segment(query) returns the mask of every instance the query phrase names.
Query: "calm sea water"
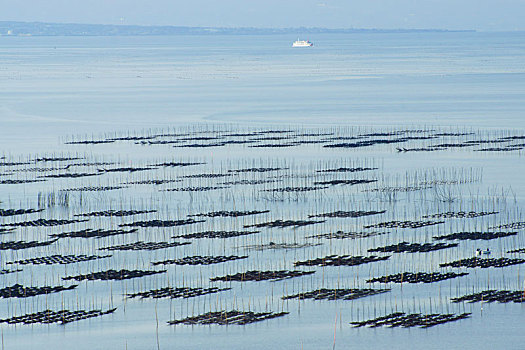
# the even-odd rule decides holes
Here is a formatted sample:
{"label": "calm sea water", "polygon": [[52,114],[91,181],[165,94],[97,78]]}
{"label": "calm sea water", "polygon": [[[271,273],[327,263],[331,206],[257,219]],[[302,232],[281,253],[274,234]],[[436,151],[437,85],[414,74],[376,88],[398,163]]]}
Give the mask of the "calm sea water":
{"label": "calm sea water", "polygon": [[416,125],[456,125],[511,128],[523,127],[525,84],[525,33],[415,33],[400,34],[315,35],[309,38],[316,46],[304,49],[291,48],[292,36],[90,37],[0,37],[0,102],[1,140],[3,149],[18,149],[21,143],[14,144],[19,137],[25,142],[54,141],[60,134],[120,130],[123,125],[130,128],[145,128],[191,122],[271,124]]}
{"label": "calm sea water", "polygon": [[[316,127],[339,126],[372,127],[450,127],[469,130],[525,129],[525,33],[413,33],[395,34],[315,35],[308,38],[316,46],[304,49],[291,48],[294,36],[79,37],[0,37],[0,155],[16,156],[44,152],[64,152],[64,139],[70,135],[89,136],[118,131],[151,129],[192,124],[247,126]],[[425,303],[424,310],[447,311],[448,292],[468,286],[443,283],[436,299],[435,288],[405,285],[400,294],[388,293],[369,303],[338,302],[282,303],[280,307],[291,312],[288,317],[242,327],[167,327],[164,321],[192,313],[191,308],[208,310],[201,302],[121,302],[122,289],[115,293],[120,312],[114,316],[63,326],[1,326],[4,349],[37,349],[42,348],[117,349],[216,349],[269,348],[312,349],[331,348],[336,335],[336,348],[419,348],[522,349],[525,308],[520,305],[485,305],[483,312],[479,305],[451,308],[450,312],[473,312],[472,319],[428,329],[353,329],[348,324],[362,314],[380,316],[393,307],[417,309],[417,304]],[[525,190],[521,177],[525,166],[521,155],[482,155],[444,154],[430,160],[426,154],[405,155],[392,159],[389,153],[371,151],[359,156],[376,157],[383,166],[398,170],[420,166],[452,167],[465,165],[484,168],[485,189],[498,186],[512,187],[516,197],[514,205],[525,205]],[[230,304],[235,297],[262,310],[272,284],[264,282],[263,287],[245,286],[246,293],[236,291],[221,299]],[[133,159],[135,150],[102,148],[104,155]],[[20,189],[2,192],[2,201],[25,203]],[[97,281],[81,286],[101,299],[105,298],[104,287]],[[286,287],[296,290],[301,283],[317,288],[317,279],[278,285],[280,296]],[[280,259],[295,259],[293,251],[272,256],[274,267],[279,267]],[[301,160],[315,159],[319,154],[304,154],[295,149],[290,155]],[[232,154],[210,151],[208,158],[226,159]],[[338,281],[343,270],[327,273],[327,280]],[[482,282],[491,281],[491,271],[477,272]],[[16,311],[29,307],[20,300],[9,305]],[[157,287],[130,281],[130,288]],[[371,270],[367,266],[353,270],[368,276]],[[281,157],[280,151],[268,151],[267,158]],[[337,151],[333,158],[358,156]],[[519,269],[510,273],[508,279],[520,279]],[[437,305],[427,305],[431,292]],[[352,252],[359,249],[347,243],[345,248]],[[213,297],[204,299],[204,304],[216,302]],[[225,269],[211,268],[216,275]],[[293,216],[295,209],[284,208]],[[252,261],[245,268],[255,268]],[[190,151],[176,156],[192,155]]]}

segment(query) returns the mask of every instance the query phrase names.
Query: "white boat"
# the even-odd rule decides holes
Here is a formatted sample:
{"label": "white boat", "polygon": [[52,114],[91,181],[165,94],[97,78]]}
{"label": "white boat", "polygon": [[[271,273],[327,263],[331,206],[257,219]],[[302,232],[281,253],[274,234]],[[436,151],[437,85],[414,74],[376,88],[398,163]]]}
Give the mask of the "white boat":
{"label": "white boat", "polygon": [[292,45],[292,47],[309,47],[314,46],[312,45],[314,44],[307,40],[301,40],[297,39]]}

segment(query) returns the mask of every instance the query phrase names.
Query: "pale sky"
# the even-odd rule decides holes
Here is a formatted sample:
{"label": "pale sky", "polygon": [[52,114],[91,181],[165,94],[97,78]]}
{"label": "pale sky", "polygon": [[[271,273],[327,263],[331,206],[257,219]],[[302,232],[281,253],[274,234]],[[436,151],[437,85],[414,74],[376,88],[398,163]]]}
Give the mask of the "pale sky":
{"label": "pale sky", "polygon": [[525,0],[188,0],[184,1],[178,0],[0,0],[0,21],[38,21],[43,22],[155,25],[230,27],[298,27],[357,28],[382,28],[386,29],[405,28],[468,29],[487,31],[525,30]]}

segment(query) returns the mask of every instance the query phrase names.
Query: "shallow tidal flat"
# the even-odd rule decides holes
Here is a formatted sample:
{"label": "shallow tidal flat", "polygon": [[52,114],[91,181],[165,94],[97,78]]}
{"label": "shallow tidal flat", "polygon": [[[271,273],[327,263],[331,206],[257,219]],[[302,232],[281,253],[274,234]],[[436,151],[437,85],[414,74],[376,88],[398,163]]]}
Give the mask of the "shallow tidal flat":
{"label": "shallow tidal flat", "polygon": [[[239,346],[233,339],[252,335],[261,347],[284,345],[299,348],[300,341],[287,339],[285,333],[293,330],[313,348],[332,346],[334,335],[339,341],[375,344],[374,335],[384,334],[401,344],[408,339],[416,344],[424,341],[405,329],[422,329],[437,337],[481,327],[512,327],[506,314],[522,316],[521,303],[525,302],[522,267],[525,262],[525,219],[520,208],[525,204],[524,168],[525,130],[480,130],[453,128],[254,127],[203,125],[139,131],[133,130],[96,135],[63,135],[63,152],[51,153],[39,149],[29,154],[0,154],[0,230],[1,240],[0,325],[8,340],[51,333],[51,338],[82,339],[87,334],[95,334],[112,348],[164,347],[178,336],[183,347],[198,348],[219,338],[223,348]],[[116,339],[118,334],[137,331],[142,337],[138,344]]]}

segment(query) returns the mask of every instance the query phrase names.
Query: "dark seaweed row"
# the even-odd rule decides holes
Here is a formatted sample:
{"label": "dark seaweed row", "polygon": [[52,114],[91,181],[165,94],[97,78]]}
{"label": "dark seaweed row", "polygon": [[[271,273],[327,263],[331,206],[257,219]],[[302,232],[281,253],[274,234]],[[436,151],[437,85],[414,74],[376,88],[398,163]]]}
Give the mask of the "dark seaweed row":
{"label": "dark seaweed row", "polygon": [[[29,162],[0,162],[0,166],[10,166],[8,167],[15,166],[24,165],[28,165],[31,163]],[[4,159],[6,158],[2,158],[0,159]]]}
{"label": "dark seaweed row", "polygon": [[174,236],[171,238],[181,238],[190,239],[197,238],[195,239],[206,238],[228,238],[235,237],[252,234],[258,233],[261,231],[206,231],[202,232],[199,232]]}
{"label": "dark seaweed row", "polygon": [[182,287],[178,288],[168,287],[164,288],[135,293],[125,294],[129,298],[135,298],[139,297],[143,299],[146,298],[169,298],[173,299],[178,298],[188,298],[200,296],[219,292],[229,290],[232,288],[219,288],[215,287],[205,288],[198,288]]}
{"label": "dark seaweed row", "polygon": [[79,145],[88,145],[93,144],[91,145],[102,144],[106,144],[113,143],[116,141],[114,140],[84,140],[80,141],[75,141],[65,142],[65,144],[69,144],[74,145],[78,144]]}
{"label": "dark seaweed row", "polygon": [[[405,148],[399,147],[397,148],[398,152],[411,152],[426,151],[428,152],[444,150],[454,148],[463,148],[477,146],[485,144],[509,142],[513,140],[507,139],[493,139],[491,140],[471,140],[463,142],[449,143],[444,143],[432,145],[426,147],[414,148]],[[473,150],[479,152],[495,152],[514,151],[523,149],[525,146],[525,144],[512,144],[496,147],[489,147]]]}
{"label": "dark seaweed row", "polygon": [[354,218],[373,215],[382,214],[386,212],[386,210],[381,210],[383,211],[338,211],[326,213],[318,214],[308,215],[309,218],[318,217],[327,217],[348,218]]}
{"label": "dark seaweed row", "polygon": [[232,255],[230,256],[191,256],[178,259],[167,260],[155,262],[152,262],[152,265],[166,265],[170,264],[181,265],[207,265],[221,263],[234,260],[245,259],[249,256],[240,256]]}
{"label": "dark seaweed row", "polygon": [[52,244],[58,240],[58,238],[48,241],[41,242],[35,241],[16,241],[0,242],[0,250],[18,250],[36,247],[43,246],[51,245]]}
{"label": "dark seaweed row", "polygon": [[390,275],[370,279],[365,282],[372,283],[376,282],[383,283],[431,283],[463,276],[468,275],[468,273],[453,273],[455,272],[443,273],[434,272],[432,273],[425,273],[421,272],[415,273],[406,272]]}
{"label": "dark seaweed row", "polygon": [[42,176],[40,177],[44,178],[78,178],[95,176],[99,176],[102,174],[100,173],[64,173],[60,174],[54,174]]}
{"label": "dark seaweed row", "polygon": [[19,169],[15,169],[9,170],[13,172],[10,174],[17,172],[30,172],[41,173],[68,169],[68,168],[73,165],[69,165],[65,167],[43,167],[37,168],[39,167],[33,168],[27,168]]}
{"label": "dark seaweed row", "polygon": [[416,186],[394,187],[386,187],[367,189],[363,191],[366,192],[371,192],[388,193],[392,192],[393,193],[400,192],[404,193],[405,192],[409,192],[425,190],[430,188],[432,187],[427,185],[421,186]]}
{"label": "dark seaweed row", "polygon": [[65,142],[66,145],[96,145],[104,143],[112,143],[116,141],[114,140],[86,140],[84,141],[73,141]]}
{"label": "dark seaweed row", "polygon": [[49,235],[53,237],[63,238],[67,237],[72,238],[78,237],[85,238],[91,238],[95,237],[98,238],[112,236],[116,235],[133,233],[139,230],[135,228],[136,229],[126,230],[118,229],[114,230],[94,229],[85,229],[77,231],[68,232],[56,234]]}
{"label": "dark seaweed row", "polygon": [[256,313],[249,311],[241,311],[233,310],[229,311],[211,312],[197,316],[189,317],[184,319],[168,321],[168,324],[173,325],[181,324],[192,325],[208,325],[212,324],[223,325],[230,325],[234,324],[239,325],[244,325],[284,316],[288,314],[288,312],[273,313],[271,312]]}
{"label": "dark seaweed row", "polygon": [[307,275],[315,273],[315,271],[300,271],[296,270],[292,271],[283,270],[279,271],[258,271],[254,270],[241,273],[230,275],[221,276],[221,277],[210,278],[210,281],[237,281],[241,282],[248,281],[278,280],[296,277]]}
{"label": "dark seaweed row", "polygon": [[263,190],[266,192],[270,192],[279,193],[277,192],[287,193],[306,192],[319,190],[328,188],[326,187],[310,187],[306,186],[304,187],[290,187],[278,188]]}
{"label": "dark seaweed row", "polygon": [[323,146],[323,147],[328,148],[358,148],[372,146],[379,144],[385,144],[402,143],[408,141],[408,139],[406,138],[402,138],[398,139],[382,139],[372,140],[360,141],[352,143],[346,143],[328,144]]}
{"label": "dark seaweed row", "polygon": [[466,301],[470,303],[479,302],[496,302],[505,303],[510,302],[519,303],[523,303],[525,300],[524,291],[490,290],[486,290],[478,293],[470,294],[455,298],[451,298],[451,302],[457,303],[461,302]]}
{"label": "dark seaweed row", "polygon": [[143,171],[154,170],[158,168],[150,167],[119,167],[117,168],[113,168],[105,169],[107,168],[102,169],[98,169],[99,172],[134,172]]}
{"label": "dark seaweed row", "polygon": [[365,238],[374,236],[389,233],[387,232],[379,232],[375,231],[367,232],[344,232],[340,230],[332,233],[318,234],[305,237],[308,238],[313,238],[336,239],[342,239],[351,238],[349,239]]}
{"label": "dark seaweed row", "polygon": [[228,187],[220,186],[199,186],[195,187],[187,187],[179,188],[167,189],[163,191],[174,192],[201,192],[214,190],[218,190],[227,188]]}
{"label": "dark seaweed row", "polygon": [[152,166],[159,167],[184,167],[189,166],[202,165],[207,163],[193,162],[165,162],[163,163],[159,163]]}
{"label": "dark seaweed row", "polygon": [[412,148],[408,148],[398,147],[396,148],[398,152],[427,152],[440,151],[445,150],[451,148],[458,148],[469,147],[474,146],[471,144],[443,144],[439,145],[426,147]]}
{"label": "dark seaweed row", "polygon": [[486,259],[474,257],[467,259],[462,259],[448,263],[444,263],[440,264],[440,267],[457,267],[480,268],[486,268],[493,267],[498,268],[525,263],[525,259],[521,259],[497,258],[492,258]]}
{"label": "dark seaweed row", "polygon": [[457,233],[454,233],[446,235],[434,236],[433,239],[438,240],[490,240],[505,237],[517,235],[517,232],[461,232]]}
{"label": "dark seaweed row", "polygon": [[76,163],[67,165],[64,169],[66,169],[71,166],[85,167],[96,166],[102,166],[113,165],[116,163],[110,162],[86,162],[82,163]]}
{"label": "dark seaweed row", "polygon": [[343,172],[349,172],[351,173],[356,172],[369,171],[373,170],[377,170],[379,168],[361,167],[348,168],[346,167],[341,167],[339,168],[331,169],[317,170],[318,173],[324,173]]}
{"label": "dark seaweed row", "polygon": [[181,176],[181,178],[219,178],[224,177],[231,176],[231,174],[211,173],[202,173],[200,174],[196,174]]}
{"label": "dark seaweed row", "polygon": [[497,212],[473,212],[475,211],[465,212],[461,211],[459,212],[447,212],[428,215],[423,216],[423,218],[473,218],[490,215],[497,214],[499,213]]}
{"label": "dark seaweed row", "polygon": [[123,137],[117,137],[109,139],[109,140],[118,141],[130,141],[147,140],[152,139],[156,137],[157,136],[127,136]]}
{"label": "dark seaweed row", "polygon": [[166,145],[180,143],[183,141],[177,140],[159,140],[153,141],[149,140],[151,141],[143,141],[135,142],[135,144],[146,145]]}
{"label": "dark seaweed row", "polygon": [[[300,137],[320,137],[326,134],[287,134],[284,136],[267,136],[266,130],[261,132],[223,134],[217,133],[212,136],[196,136],[193,134],[187,134],[186,137],[180,137],[184,135],[157,135],[145,137],[136,136],[113,138],[101,140],[92,140],[72,141],[67,144],[92,144],[111,143],[117,141],[136,141],[135,144],[148,145],[180,144],[173,147],[222,147],[231,144],[237,144],[256,143],[262,141],[289,141],[286,143],[262,144],[258,144],[254,147],[276,147],[293,146],[310,143],[325,143],[325,140],[296,140]],[[171,137],[171,140],[153,140],[160,137]],[[247,137],[250,139],[226,139],[230,137]],[[185,142],[197,142],[195,143],[183,143]],[[209,141],[207,144],[203,141]]]}
{"label": "dark seaweed row", "polygon": [[256,224],[250,225],[244,225],[245,228],[255,227],[259,228],[266,227],[272,228],[276,227],[280,228],[291,227],[297,227],[311,225],[316,224],[323,223],[326,221],[302,220],[275,220],[275,221]]}
{"label": "dark seaweed row", "polygon": [[520,135],[516,136],[510,136],[501,138],[499,139],[506,140],[523,140],[525,139],[525,135]]}
{"label": "dark seaweed row", "polygon": [[371,225],[364,226],[364,228],[418,228],[435,225],[444,223],[444,221],[391,221],[389,222],[383,222]]}
{"label": "dark seaweed row", "polygon": [[385,132],[373,132],[365,134],[359,134],[360,137],[376,137],[395,136],[399,136],[411,133],[427,133],[433,131],[432,129],[404,129],[406,130],[401,130]]}
{"label": "dark seaweed row", "polygon": [[244,216],[261,214],[270,212],[268,211],[270,210],[263,210],[261,211],[255,210],[251,211],[217,211],[205,213],[201,213],[189,215],[188,216],[192,217],[196,216],[205,217],[237,217]]}
{"label": "dark seaweed row", "polygon": [[180,226],[198,223],[200,222],[204,222],[204,220],[185,219],[183,220],[158,220],[142,221],[138,221],[130,223],[125,224],[121,224],[118,226],[129,227],[171,227]]}
{"label": "dark seaweed row", "polygon": [[474,151],[483,152],[497,152],[516,151],[521,150],[525,148],[525,145],[523,144],[520,144],[516,145],[509,145],[502,147],[493,147],[478,149]]}
{"label": "dark seaweed row", "polygon": [[471,132],[445,132],[441,133],[437,133],[433,134],[434,136],[443,137],[451,137],[468,136],[475,135],[475,133]]}
{"label": "dark seaweed row", "polygon": [[27,324],[34,324],[39,323],[43,324],[58,323],[64,324],[81,320],[105,315],[113,313],[116,309],[116,308],[105,311],[99,310],[89,310],[91,311],[79,310],[74,311],[64,310],[56,311],[47,310],[35,313],[4,319],[0,319],[0,322],[11,324],[16,324],[20,323]]}
{"label": "dark seaweed row", "polygon": [[418,252],[427,252],[444,249],[455,247],[459,245],[456,243],[447,244],[445,243],[436,243],[438,244],[426,243],[423,244],[415,243],[402,242],[398,244],[389,245],[372,249],[368,249],[368,252],[392,252],[396,253],[407,252],[413,253]]}
{"label": "dark seaweed row", "polygon": [[402,327],[406,328],[411,327],[418,327],[425,328],[432,327],[437,325],[456,321],[470,317],[471,313],[465,313],[457,315],[453,314],[408,314],[408,315],[402,312],[398,312],[377,318],[364,321],[349,323],[357,327],[361,327],[365,326],[372,327],[379,327],[383,326],[390,327]]}
{"label": "dark seaweed row", "polygon": [[121,186],[94,186],[96,187],[90,186],[92,187],[83,187],[77,188],[65,189],[62,191],[69,192],[98,192],[116,190],[123,189],[127,187]]}
{"label": "dark seaweed row", "polygon": [[493,229],[524,229],[525,227],[525,222],[513,222],[515,223],[504,224],[494,227],[491,228]]}
{"label": "dark seaweed row", "polygon": [[245,245],[243,248],[257,250],[274,249],[274,250],[279,249],[295,249],[316,246],[321,245],[320,243],[316,244],[310,243],[280,243],[270,242],[267,244]]}
{"label": "dark seaweed row", "polygon": [[9,185],[20,184],[33,183],[46,181],[44,180],[31,180],[27,179],[23,180],[11,180],[7,179],[9,180],[2,180],[1,179],[0,184],[5,184]]}
{"label": "dark seaweed row", "polygon": [[287,168],[265,168],[262,167],[258,168],[250,168],[240,169],[228,170],[228,172],[235,173],[253,173],[268,172],[285,170],[289,169]]}
{"label": "dark seaweed row", "polygon": [[0,234],[10,233],[14,231],[16,229],[12,228],[0,228]]}
{"label": "dark seaweed row", "polygon": [[282,136],[264,137],[253,137],[249,139],[252,141],[272,141],[287,140],[291,140],[296,139],[296,137],[288,135],[286,136]]}
{"label": "dark seaweed row", "polygon": [[256,185],[268,183],[273,183],[278,181],[276,180],[267,180],[269,179],[263,180],[248,180],[244,179],[242,180],[224,182],[220,184],[227,185]]}
{"label": "dark seaweed row", "polygon": [[82,274],[74,276],[68,276],[61,278],[64,280],[74,280],[78,281],[87,280],[122,280],[141,277],[150,275],[163,273],[168,270],[160,270],[156,271],[146,270],[129,270],[123,269],[118,271],[111,269],[110,270],[98,272],[87,274]]}
{"label": "dark seaweed row", "polygon": [[106,250],[110,251],[119,250],[123,251],[126,250],[155,250],[192,244],[189,242],[144,242],[140,241],[138,242],[113,246],[101,248],[98,250]]}
{"label": "dark seaweed row", "polygon": [[354,266],[374,262],[385,260],[389,260],[390,256],[385,256],[381,257],[375,256],[370,256],[366,257],[362,256],[354,256],[354,257],[347,255],[338,256],[336,255],[332,255],[321,258],[312,259],[304,261],[298,261],[294,263],[294,266]]}
{"label": "dark seaweed row", "polygon": [[84,158],[76,157],[40,157],[42,158],[37,158],[31,161],[34,162],[51,162],[66,161],[70,161],[81,160]]}
{"label": "dark seaweed row", "polygon": [[376,182],[379,180],[371,179],[363,179],[359,180],[336,180],[320,181],[314,182],[314,185],[354,185],[372,183]]}
{"label": "dark seaweed row", "polygon": [[0,217],[12,216],[19,215],[34,213],[41,212],[45,209],[36,209],[38,210],[32,209],[0,209]]}
{"label": "dark seaweed row", "polygon": [[368,296],[385,293],[390,291],[390,289],[326,289],[324,288],[322,289],[285,296],[282,297],[283,300],[294,299],[303,299],[326,300],[352,300]]}
{"label": "dark seaweed row", "polygon": [[19,284],[18,284],[0,289],[0,297],[5,298],[22,298],[31,297],[44,294],[57,293],[62,291],[75,289],[79,285],[72,285],[68,287],[61,286],[57,286],[31,287],[25,287]]}
{"label": "dark seaweed row", "polygon": [[114,210],[108,210],[104,211],[100,211],[81,214],[74,215],[77,216],[87,216],[102,217],[100,216],[107,217],[119,217],[136,215],[140,214],[153,213],[157,211],[155,210],[118,210],[120,211]]}
{"label": "dark seaweed row", "polygon": [[37,219],[39,220],[29,221],[19,222],[3,224],[0,224],[0,226],[21,227],[47,227],[64,225],[83,222],[89,221],[88,219],[84,220],[55,220]]}
{"label": "dark seaweed row", "polygon": [[55,264],[68,264],[82,262],[111,257],[111,255],[98,256],[92,255],[91,256],[85,255],[65,255],[67,256],[59,255],[54,255],[50,256],[42,257],[26,259],[10,262],[6,262],[6,264],[12,264],[25,265],[29,264],[38,265],[44,264],[48,265]]}
{"label": "dark seaweed row", "polygon": [[292,147],[300,145],[300,143],[292,142],[294,143],[271,144],[259,144],[248,146],[251,148],[279,148]]}
{"label": "dark seaweed row", "polygon": [[246,143],[251,143],[254,141],[227,141],[229,142],[225,142],[207,143],[209,144],[201,143],[188,144],[180,145],[175,145],[172,147],[179,148],[198,148],[217,147],[222,147],[227,145],[228,144],[232,144],[237,143],[241,144]]}
{"label": "dark seaweed row", "polygon": [[128,182],[124,184],[135,185],[160,185],[168,183],[180,182],[183,180],[179,179],[166,179],[162,180],[160,179],[157,179],[153,180],[147,180]]}

